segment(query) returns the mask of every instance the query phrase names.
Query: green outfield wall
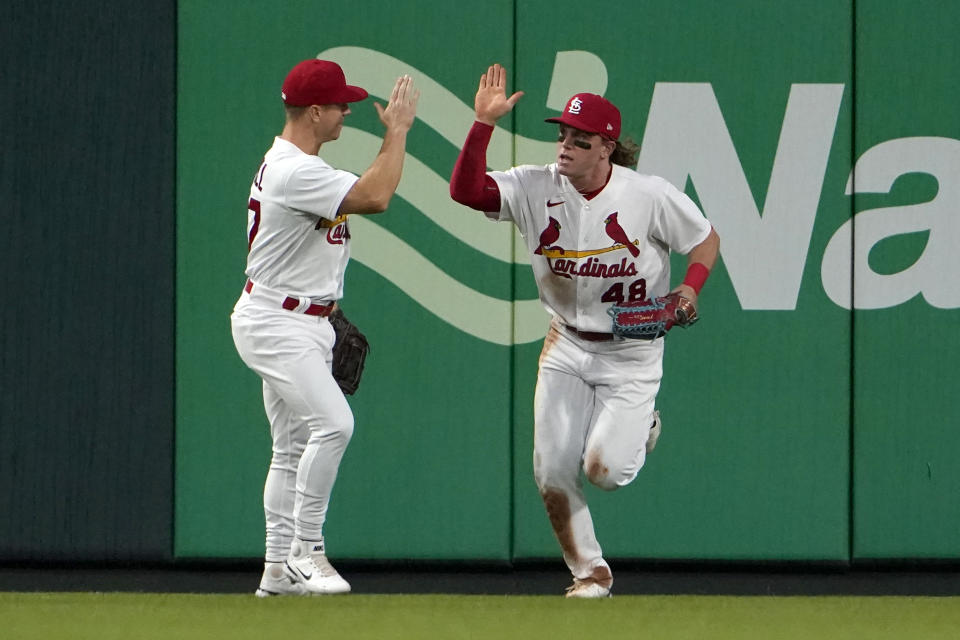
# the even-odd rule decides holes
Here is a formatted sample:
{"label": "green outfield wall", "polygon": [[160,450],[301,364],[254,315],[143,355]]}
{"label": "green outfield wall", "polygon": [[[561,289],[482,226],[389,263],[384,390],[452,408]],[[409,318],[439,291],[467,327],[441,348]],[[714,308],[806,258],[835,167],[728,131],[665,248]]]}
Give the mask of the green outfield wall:
{"label": "green outfield wall", "polygon": [[[170,560],[173,546],[174,290],[176,4],[170,0],[146,4],[118,1],[107,12],[99,2],[42,3],[14,0],[3,4],[0,44],[0,137],[4,142],[0,166],[0,191],[3,195],[0,270],[4,273],[0,311],[0,562],[160,562]],[[17,635],[3,613],[1,637]]]}
{"label": "green outfield wall", "polygon": [[[666,177],[698,202],[721,236],[721,258],[701,297],[701,323],[667,338],[664,381],[658,402],[665,423],[662,441],[633,485],[611,494],[587,488],[601,544],[610,558],[847,561],[862,559],[960,558],[960,417],[954,361],[960,349],[960,120],[958,83],[960,4],[935,0],[610,2],[588,12],[571,0],[494,0],[469,9],[450,2],[332,3],[298,0],[280,4],[179,2],[177,93],[175,558],[258,557],[263,547],[262,487],[271,448],[257,377],[243,366],[231,341],[229,315],[244,282],[246,202],[251,176],[283,124],[279,85],[293,63],[314,56],[335,60],[372,98],[353,106],[340,140],[324,146],[320,154],[335,166],[360,174],[376,154],[382,132],[372,101],[384,102],[397,75],[411,74],[423,92],[399,190],[386,214],[351,218],[352,254],[342,306],[373,343],[362,388],[350,400],[357,422],[331,502],[325,534],[332,557],[362,559],[457,559],[502,561],[559,556],[532,478],[532,403],[537,358],[547,325],[526,257],[511,226],[493,224],[449,199],[448,177],[472,119],[478,77],[492,62],[504,63],[524,97],[494,134],[487,159],[492,169],[553,161],[555,127],[543,123],[577,90],[604,94],[622,109],[625,134],[642,144],[637,170]],[[684,257],[674,256],[674,282],[683,274]]]}

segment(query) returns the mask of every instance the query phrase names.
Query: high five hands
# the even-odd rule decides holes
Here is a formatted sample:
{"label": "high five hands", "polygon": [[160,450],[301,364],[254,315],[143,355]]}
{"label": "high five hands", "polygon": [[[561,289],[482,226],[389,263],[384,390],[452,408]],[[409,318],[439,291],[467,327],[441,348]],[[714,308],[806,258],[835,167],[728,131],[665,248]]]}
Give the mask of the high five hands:
{"label": "high five hands", "polygon": [[519,99],[525,94],[521,91],[515,92],[508,98],[505,92],[507,81],[507,71],[499,64],[491,65],[485,74],[481,75],[479,86],[475,99],[475,106],[476,120],[492,126],[504,115],[510,112]]}
{"label": "high five hands", "polygon": [[420,95],[420,91],[414,87],[413,79],[407,74],[398,78],[392,91],[387,107],[383,107],[378,103],[374,103],[380,119],[388,130],[394,128],[398,130],[406,131],[410,129],[415,120],[417,105]]}

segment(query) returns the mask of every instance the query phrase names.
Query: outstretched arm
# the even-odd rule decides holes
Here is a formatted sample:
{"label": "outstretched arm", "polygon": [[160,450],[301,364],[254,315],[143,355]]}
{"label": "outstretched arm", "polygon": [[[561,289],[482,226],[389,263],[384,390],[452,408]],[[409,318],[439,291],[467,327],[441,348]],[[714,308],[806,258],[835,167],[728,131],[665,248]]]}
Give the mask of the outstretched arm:
{"label": "outstretched arm", "polygon": [[494,179],[486,173],[486,150],[494,127],[476,121],[470,130],[453,169],[450,182],[450,195],[454,201],[479,211],[488,212],[500,211],[501,203],[499,189]]}
{"label": "outstretched arm", "polygon": [[452,172],[450,184],[450,194],[455,201],[480,211],[498,211],[500,207],[500,193],[495,181],[486,172],[486,150],[497,120],[510,111],[524,92],[517,92],[507,98],[505,93],[506,79],[506,70],[497,63],[488,68],[487,72],[481,76],[475,100],[476,120],[469,133]]}
{"label": "outstretched arm", "polygon": [[371,165],[360,177],[342,201],[339,214],[353,214],[376,213],[385,211],[400,181],[405,154],[406,136],[414,121],[420,93],[414,88],[412,77],[404,75],[397,80],[386,109],[378,103],[374,104],[381,121],[386,128],[381,149]]}

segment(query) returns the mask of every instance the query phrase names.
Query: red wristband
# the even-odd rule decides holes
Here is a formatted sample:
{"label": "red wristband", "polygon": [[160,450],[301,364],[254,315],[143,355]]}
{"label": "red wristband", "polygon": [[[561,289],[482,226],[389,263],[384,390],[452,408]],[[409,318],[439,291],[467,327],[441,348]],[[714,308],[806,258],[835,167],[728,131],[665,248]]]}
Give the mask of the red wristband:
{"label": "red wristband", "polygon": [[711,272],[706,266],[701,263],[696,262],[689,265],[687,272],[684,279],[683,284],[687,285],[693,288],[698,295],[702,287]]}

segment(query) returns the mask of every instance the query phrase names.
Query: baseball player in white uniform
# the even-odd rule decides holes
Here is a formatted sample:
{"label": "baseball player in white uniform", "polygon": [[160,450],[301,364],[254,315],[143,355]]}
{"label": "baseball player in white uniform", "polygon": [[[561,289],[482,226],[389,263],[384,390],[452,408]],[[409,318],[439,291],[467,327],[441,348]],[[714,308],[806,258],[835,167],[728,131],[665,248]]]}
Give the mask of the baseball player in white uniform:
{"label": "baseball player in white uniform", "polygon": [[566,597],[594,598],[609,596],[614,579],[597,540],[581,484],[581,471],[592,484],[610,491],[633,481],[656,443],[662,425],[654,404],[662,376],[663,338],[640,340],[615,338],[607,311],[613,304],[662,296],[670,289],[669,251],[687,254],[689,268],[683,283],[674,289],[694,301],[715,262],[720,239],[694,203],[666,180],[637,173],[627,167],[635,165],[637,146],[620,140],[620,110],[599,95],[583,93],[572,96],[560,116],[546,119],[559,124],[556,162],[546,166],[519,166],[506,171],[486,172],[486,148],[497,120],[510,111],[523,94],[506,95],[506,70],[495,64],[482,76],[475,100],[476,117],[453,172],[450,186],[452,198],[497,220],[514,222],[525,240],[542,302],[553,318],[540,357],[535,399],[534,475],[550,521],[574,580]]}
{"label": "baseball player in white uniform", "polygon": [[408,75],[397,80],[386,108],[374,103],[385,130],[382,147],[370,167],[360,176],[331,167],[317,155],[322,145],[338,138],[351,104],[369,96],[364,89],[347,84],[341,67],[332,62],[309,58],[293,67],[284,81],[281,94],[286,111],[285,126],[254,175],[248,206],[246,283],[231,317],[234,342],[243,361],[262,378],[264,404],[272,435],[272,457],[264,488],[266,531],[265,569],[256,595],[347,593],[351,588],[326,559],[322,529],[338,467],[355,426],[351,409],[331,373],[331,352],[336,337],[327,317],[343,294],[344,274],[351,253],[347,215],[384,212],[401,178],[407,134],[414,121],[419,94]]}

